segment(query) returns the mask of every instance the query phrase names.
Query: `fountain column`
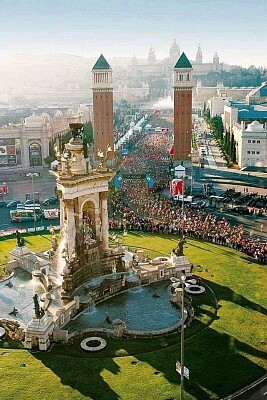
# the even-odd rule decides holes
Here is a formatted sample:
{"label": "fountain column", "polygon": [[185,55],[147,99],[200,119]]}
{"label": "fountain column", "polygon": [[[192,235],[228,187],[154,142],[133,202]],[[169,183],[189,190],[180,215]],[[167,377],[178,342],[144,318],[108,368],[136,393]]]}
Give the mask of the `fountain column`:
{"label": "fountain column", "polygon": [[109,226],[108,221],[108,217],[107,200],[108,192],[101,192],[100,196],[101,202],[101,213],[102,233],[102,248],[104,253],[108,253],[109,251],[109,237],[108,232]]}
{"label": "fountain column", "polygon": [[75,224],[74,205],[74,200],[65,200],[66,214],[67,217],[66,232],[67,239],[68,253],[69,258],[71,258],[75,250],[75,246],[76,228]]}
{"label": "fountain column", "polygon": [[95,208],[95,232],[97,241],[100,241],[101,240],[100,229],[100,212],[99,208]]}

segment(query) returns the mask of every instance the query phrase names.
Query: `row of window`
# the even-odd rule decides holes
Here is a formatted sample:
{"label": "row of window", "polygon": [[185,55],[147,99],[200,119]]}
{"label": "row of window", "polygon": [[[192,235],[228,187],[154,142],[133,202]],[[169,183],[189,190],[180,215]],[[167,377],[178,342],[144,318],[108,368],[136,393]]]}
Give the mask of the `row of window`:
{"label": "row of window", "polygon": [[257,152],[253,151],[247,151],[247,154],[260,154],[260,151],[255,151]]}
{"label": "row of window", "polygon": [[260,140],[255,141],[257,140],[248,140],[248,143],[260,143]]}

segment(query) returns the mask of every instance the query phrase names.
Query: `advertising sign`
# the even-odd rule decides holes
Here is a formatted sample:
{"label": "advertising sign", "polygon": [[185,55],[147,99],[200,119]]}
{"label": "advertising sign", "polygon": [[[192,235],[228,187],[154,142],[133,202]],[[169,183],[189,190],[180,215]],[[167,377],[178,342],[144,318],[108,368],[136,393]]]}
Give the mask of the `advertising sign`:
{"label": "advertising sign", "polygon": [[171,197],[173,197],[177,195],[182,195],[183,193],[183,180],[181,179],[174,179],[171,181],[170,192]]}
{"label": "advertising sign", "polygon": [[8,186],[4,185],[0,185],[0,195],[6,194],[10,193],[9,192]]}
{"label": "advertising sign", "polygon": [[16,148],[15,143],[15,139],[0,139],[0,166],[17,165]]}
{"label": "advertising sign", "polygon": [[[189,378],[189,370],[188,368],[184,366],[183,369],[183,376],[187,378],[188,380]],[[181,366],[180,362],[177,361],[176,364],[176,370],[181,376]]]}

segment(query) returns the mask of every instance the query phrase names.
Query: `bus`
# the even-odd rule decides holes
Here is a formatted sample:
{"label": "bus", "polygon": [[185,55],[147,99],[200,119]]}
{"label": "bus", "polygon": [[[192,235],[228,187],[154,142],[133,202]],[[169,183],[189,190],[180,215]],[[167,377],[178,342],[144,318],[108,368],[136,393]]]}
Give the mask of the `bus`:
{"label": "bus", "polygon": [[44,218],[47,219],[55,219],[59,218],[60,214],[60,210],[58,209],[47,209],[43,211],[44,215]]}
{"label": "bus", "polygon": [[25,222],[37,220],[40,220],[42,216],[42,213],[38,213],[37,210],[32,209],[28,209],[24,209],[11,210],[10,213],[10,217],[12,221],[17,222]]}

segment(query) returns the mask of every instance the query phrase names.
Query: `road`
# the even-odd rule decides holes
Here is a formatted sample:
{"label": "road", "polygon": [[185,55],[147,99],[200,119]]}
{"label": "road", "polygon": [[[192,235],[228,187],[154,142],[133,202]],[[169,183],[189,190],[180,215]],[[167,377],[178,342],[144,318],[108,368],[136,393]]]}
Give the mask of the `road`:
{"label": "road", "polygon": [[231,396],[229,396],[221,400],[267,400],[267,377],[265,374],[265,376],[254,384],[252,383],[249,388],[245,388],[238,393],[234,394]]}
{"label": "road", "polygon": [[26,199],[26,194],[32,194],[32,178],[25,175],[29,172],[35,172],[41,175],[34,177],[34,191],[39,193],[40,201],[42,201],[46,198],[55,195],[55,179],[49,172],[48,168],[29,168],[28,170],[24,169],[13,169],[11,168],[7,170],[6,169],[0,170],[0,184],[6,183],[9,188],[9,194],[2,199],[6,201],[19,200],[23,203]]}
{"label": "road", "polygon": [[[12,169],[0,171],[0,181],[1,185],[4,181],[9,188],[9,194],[3,197],[4,201],[18,200],[22,202],[26,201],[26,194],[32,194],[32,181],[31,177],[27,177],[25,173],[32,172],[37,172],[41,175],[34,177],[34,193],[39,192],[39,201],[41,202],[46,198],[55,195],[55,179],[49,172],[48,168],[29,168],[28,170],[22,169]],[[7,230],[29,228],[34,228],[34,222],[25,222],[17,223],[10,220],[10,209],[4,207],[0,209],[0,231]],[[42,220],[36,222],[36,227],[44,226],[47,227],[51,225],[59,225],[59,219],[49,220],[42,219]],[[55,205],[43,208],[58,208],[58,205]]]}

